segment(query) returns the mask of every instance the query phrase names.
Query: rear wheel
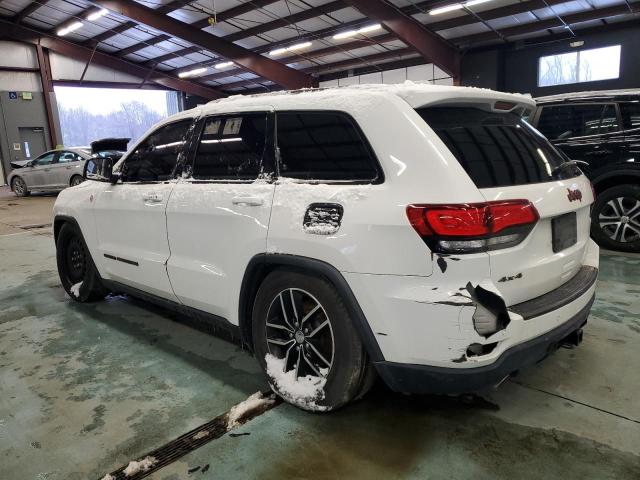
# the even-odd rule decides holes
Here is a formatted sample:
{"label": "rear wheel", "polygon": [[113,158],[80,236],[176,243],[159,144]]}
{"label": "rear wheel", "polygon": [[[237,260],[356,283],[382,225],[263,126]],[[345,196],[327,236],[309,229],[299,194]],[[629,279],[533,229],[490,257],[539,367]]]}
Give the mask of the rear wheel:
{"label": "rear wheel", "polygon": [[599,194],[594,204],[592,214],[591,234],[598,244],[605,248],[621,251],[634,252],[640,252],[640,186],[628,184],[610,188]]}
{"label": "rear wheel", "polygon": [[12,189],[18,197],[24,197],[30,195],[25,181],[20,177],[15,177],[12,181]]}
{"label": "rear wheel", "polygon": [[64,289],[73,300],[80,302],[85,302],[104,298],[107,292],[102,283],[81,233],[77,227],[70,223],[65,223],[61,228],[56,243],[56,257],[59,276]]}
{"label": "rear wheel", "polygon": [[80,184],[84,181],[84,178],[82,176],[78,175],[75,175],[71,178],[70,183],[71,188]]}
{"label": "rear wheel", "polygon": [[253,333],[254,351],[261,366],[267,374],[272,389],[285,400],[303,409],[313,411],[323,411],[336,409],[363,395],[370,385],[370,379],[367,356],[342,299],[333,286],[324,279],[292,271],[279,270],[269,274],[260,287],[255,300],[253,312]]}

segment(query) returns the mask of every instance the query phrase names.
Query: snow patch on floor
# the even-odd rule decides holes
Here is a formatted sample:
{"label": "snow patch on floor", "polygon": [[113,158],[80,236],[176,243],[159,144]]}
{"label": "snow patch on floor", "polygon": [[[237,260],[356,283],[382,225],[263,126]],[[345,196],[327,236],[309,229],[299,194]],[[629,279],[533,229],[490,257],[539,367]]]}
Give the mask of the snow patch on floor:
{"label": "snow patch on floor", "polygon": [[246,418],[246,416],[255,410],[274,403],[275,399],[271,396],[265,396],[260,392],[256,392],[241,403],[233,406],[229,411],[227,418],[227,431],[228,431],[240,425],[242,419]]}
{"label": "snow patch on floor", "polygon": [[157,462],[157,458],[148,456],[143,459],[138,461],[130,461],[128,465],[123,472],[127,477],[132,476],[140,472],[145,472],[152,468]]}
{"label": "snow patch on floor", "polygon": [[209,431],[208,431],[204,430],[206,431],[201,431],[192,436],[193,441],[194,440],[198,440],[206,437],[209,436]]}
{"label": "snow patch on floor", "polygon": [[285,372],[285,361],[270,354],[266,354],[265,358],[267,365],[267,373],[279,395],[289,402],[295,405],[310,410],[323,411],[328,408],[317,403],[325,397],[324,387],[326,383],[326,378],[309,375],[295,379],[295,369],[290,370]]}
{"label": "snow patch on floor", "polygon": [[73,295],[77,298],[79,298],[80,294],[80,289],[83,283],[82,281],[71,286],[70,290]]}
{"label": "snow patch on floor", "polygon": [[109,474],[105,474],[107,475],[103,476],[101,480],[116,480],[116,477],[113,476]]}

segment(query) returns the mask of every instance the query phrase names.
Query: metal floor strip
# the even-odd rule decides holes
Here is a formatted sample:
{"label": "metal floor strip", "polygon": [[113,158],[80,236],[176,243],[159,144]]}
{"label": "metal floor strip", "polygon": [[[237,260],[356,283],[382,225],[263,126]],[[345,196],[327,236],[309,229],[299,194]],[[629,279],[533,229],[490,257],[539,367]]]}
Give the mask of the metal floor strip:
{"label": "metal floor strip", "polygon": [[[139,480],[174,462],[189,453],[216,439],[220,438],[231,430],[228,426],[228,418],[233,406],[231,409],[208,422],[190,431],[160,447],[139,457],[135,460],[141,462],[147,459],[151,459],[149,468],[130,475],[125,474],[128,464],[122,466],[99,480]],[[248,411],[234,422],[234,428],[246,423],[269,410],[279,405],[282,401],[270,391],[260,393],[265,397],[273,395],[274,401],[270,403],[266,403],[257,408]]]}

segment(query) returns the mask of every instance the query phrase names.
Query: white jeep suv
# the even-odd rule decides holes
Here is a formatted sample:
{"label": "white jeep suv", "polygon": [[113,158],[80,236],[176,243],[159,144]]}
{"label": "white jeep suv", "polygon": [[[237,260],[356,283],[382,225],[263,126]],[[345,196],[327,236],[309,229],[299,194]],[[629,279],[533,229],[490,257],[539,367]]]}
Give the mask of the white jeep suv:
{"label": "white jeep suv", "polygon": [[497,384],[513,372],[539,361],[563,343],[578,344],[594,298],[598,266],[598,247],[589,239],[590,207],[594,198],[589,181],[575,165],[521,118],[535,104],[530,98],[480,89],[406,84],[395,86],[365,86],[234,97],[216,101],[168,118],[155,127],[112,167],[107,159],[87,162],[85,182],[60,194],[54,208],[58,268],[62,284],[72,298],[83,303],[116,291],[151,300],[232,330],[254,352],[275,391],[291,403],[310,410],[332,410],[364,394],[377,374],[395,391],[450,394],[478,391]]}

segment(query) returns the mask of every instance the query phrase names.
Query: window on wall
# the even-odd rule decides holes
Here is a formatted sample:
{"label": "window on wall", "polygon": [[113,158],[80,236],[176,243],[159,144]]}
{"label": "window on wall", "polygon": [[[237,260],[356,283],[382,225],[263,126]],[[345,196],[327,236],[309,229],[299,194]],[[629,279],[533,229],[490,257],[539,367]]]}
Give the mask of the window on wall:
{"label": "window on wall", "polygon": [[620,44],[612,46],[594,49],[586,49],[560,54],[541,57],[539,61],[538,78],[538,86],[542,87],[586,82],[619,78],[621,48]]}

